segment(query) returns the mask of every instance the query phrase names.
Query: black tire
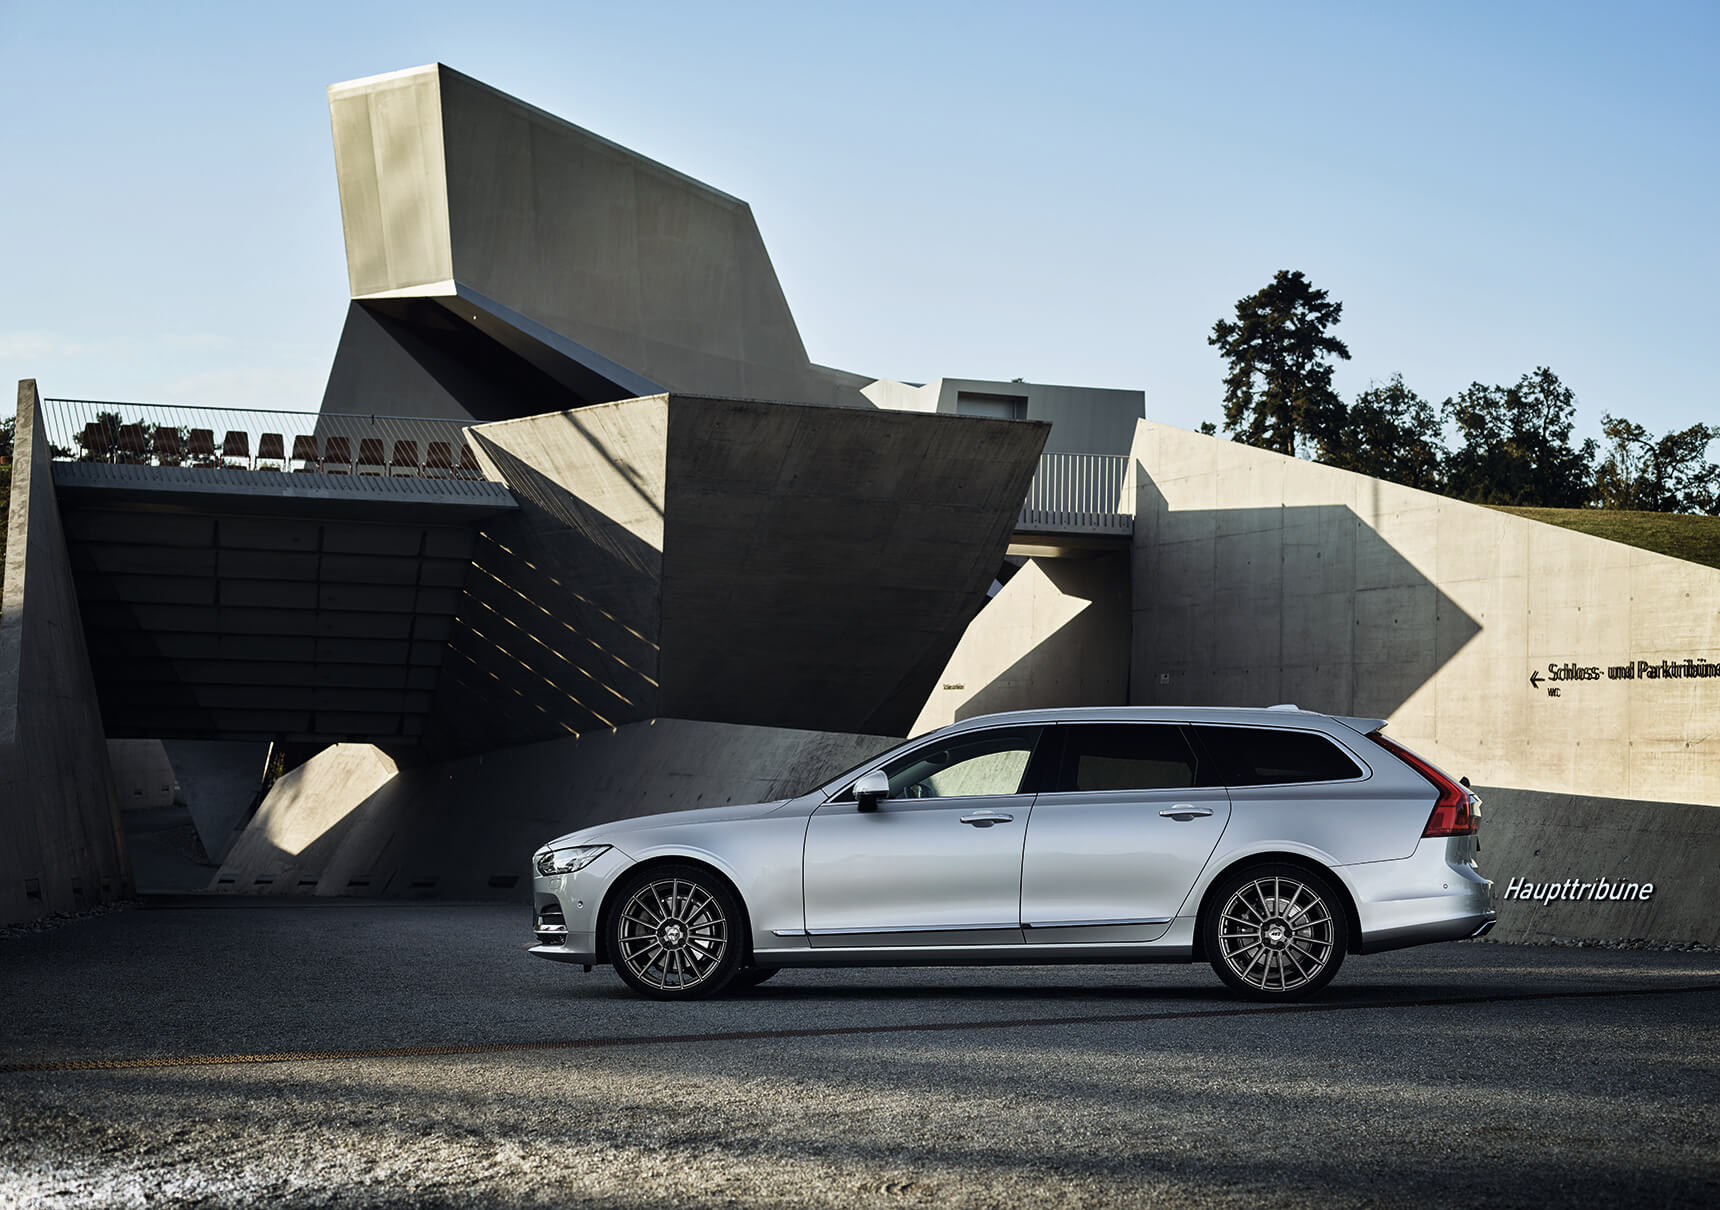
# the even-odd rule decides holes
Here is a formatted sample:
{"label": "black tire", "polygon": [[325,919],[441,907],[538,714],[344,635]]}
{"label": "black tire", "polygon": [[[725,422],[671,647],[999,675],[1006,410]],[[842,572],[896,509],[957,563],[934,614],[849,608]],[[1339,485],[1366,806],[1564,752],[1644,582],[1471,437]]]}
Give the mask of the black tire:
{"label": "black tire", "polygon": [[735,897],[725,884],[706,869],[692,865],[665,865],[648,868],[618,886],[607,926],[608,953],[619,976],[639,994],[659,1000],[687,1000],[711,997],[731,985],[739,971],[745,945],[743,916]]}
{"label": "black tire", "polygon": [[1203,947],[1215,971],[1227,985],[1254,1001],[1282,1002],[1313,998],[1333,979],[1343,961],[1348,945],[1348,925],[1343,899],[1331,881],[1298,865],[1275,863],[1245,867],[1222,876],[1209,892],[1202,930]]}

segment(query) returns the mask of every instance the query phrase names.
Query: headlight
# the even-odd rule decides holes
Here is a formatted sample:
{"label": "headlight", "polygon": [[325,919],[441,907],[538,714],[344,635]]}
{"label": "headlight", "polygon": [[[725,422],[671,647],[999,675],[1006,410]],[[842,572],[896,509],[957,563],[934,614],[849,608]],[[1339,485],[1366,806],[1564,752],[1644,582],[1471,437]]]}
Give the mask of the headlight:
{"label": "headlight", "polygon": [[575,872],[587,866],[613,846],[600,844],[541,851],[537,856],[535,864],[539,873],[545,877]]}

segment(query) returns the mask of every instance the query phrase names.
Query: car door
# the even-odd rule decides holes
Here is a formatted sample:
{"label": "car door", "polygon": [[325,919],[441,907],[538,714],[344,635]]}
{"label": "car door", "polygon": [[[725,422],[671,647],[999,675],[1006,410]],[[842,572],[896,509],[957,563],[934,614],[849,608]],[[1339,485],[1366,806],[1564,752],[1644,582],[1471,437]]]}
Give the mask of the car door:
{"label": "car door", "polygon": [[1024,790],[1043,726],[991,728],[936,740],[898,756],[883,766],[892,792],[872,810],[861,810],[849,790],[819,807],[809,820],[804,853],[803,882],[807,930],[815,947],[1018,944],[1022,849],[1034,795]]}
{"label": "car door", "polygon": [[1023,854],[1021,917],[1028,942],[1150,941],[1166,932],[1216,846],[1229,818],[1230,802],[1223,785],[1202,785],[1204,769],[1183,728],[1175,723],[1059,724],[1047,740],[1049,769],[1042,775]]}

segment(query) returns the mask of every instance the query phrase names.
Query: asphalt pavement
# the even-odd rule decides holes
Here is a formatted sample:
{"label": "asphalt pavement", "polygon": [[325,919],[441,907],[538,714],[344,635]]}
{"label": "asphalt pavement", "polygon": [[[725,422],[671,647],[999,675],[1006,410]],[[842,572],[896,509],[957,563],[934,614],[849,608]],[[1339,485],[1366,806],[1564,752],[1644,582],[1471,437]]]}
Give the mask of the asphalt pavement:
{"label": "asphalt pavement", "polygon": [[1261,1007],[1233,999],[1204,965],[788,971],[747,995],[679,1006],[635,999],[610,971],[584,972],[527,956],[530,916],[523,906],[341,905],[138,908],[0,941],[0,1206],[843,1206],[1660,1206],[1720,1204],[1720,955],[1462,943],[1351,959],[1313,1006]]}

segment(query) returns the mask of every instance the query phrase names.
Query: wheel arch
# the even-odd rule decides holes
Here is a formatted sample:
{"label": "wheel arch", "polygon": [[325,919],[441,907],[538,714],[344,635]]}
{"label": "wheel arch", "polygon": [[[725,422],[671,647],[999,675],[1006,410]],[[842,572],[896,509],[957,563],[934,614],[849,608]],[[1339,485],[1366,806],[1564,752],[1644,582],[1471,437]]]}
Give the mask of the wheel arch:
{"label": "wheel arch", "polygon": [[707,873],[721,883],[734,898],[741,917],[737,931],[743,947],[742,967],[750,965],[752,957],[752,941],[750,915],[746,901],[735,882],[723,869],[711,862],[695,856],[679,854],[661,854],[641,861],[629,868],[609,885],[600,904],[596,920],[595,953],[599,963],[611,962],[607,941],[613,914],[619,907],[621,900],[620,892],[637,878],[654,870],[670,866],[695,867]]}
{"label": "wheel arch", "polygon": [[1241,870],[1266,865],[1287,865],[1298,867],[1318,876],[1335,888],[1344,911],[1348,934],[1345,953],[1360,954],[1361,932],[1359,913],[1352,891],[1335,869],[1303,854],[1281,851],[1248,853],[1216,871],[1207,881],[1196,916],[1193,943],[1193,960],[1211,960],[1205,949],[1205,927],[1209,913],[1216,908],[1216,889],[1226,877]]}

